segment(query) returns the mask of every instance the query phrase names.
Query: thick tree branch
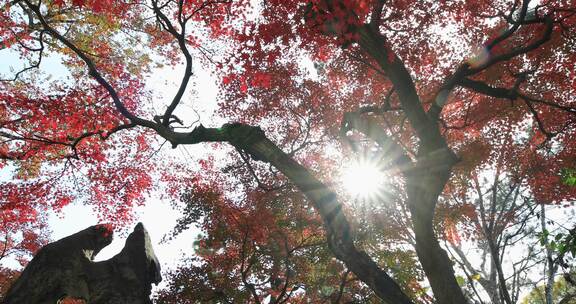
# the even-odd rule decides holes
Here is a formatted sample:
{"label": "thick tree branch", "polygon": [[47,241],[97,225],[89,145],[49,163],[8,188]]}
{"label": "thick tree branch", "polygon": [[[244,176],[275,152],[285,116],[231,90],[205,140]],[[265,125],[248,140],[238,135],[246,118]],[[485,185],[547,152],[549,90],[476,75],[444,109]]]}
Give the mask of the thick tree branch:
{"label": "thick tree branch", "polygon": [[514,21],[512,16],[515,12],[516,4],[515,2],[510,12],[506,18],[512,26],[503,32],[498,36],[489,42],[486,47],[489,51],[493,49],[496,45],[512,36],[519,28],[523,23],[525,19],[529,4],[530,0],[523,0],[522,5],[518,14],[518,20]]}
{"label": "thick tree branch", "polygon": [[186,65],[183,76],[178,89],[170,104],[167,108],[163,116],[162,123],[163,127],[168,127],[173,113],[176,108],[181,101],[191,77],[193,75],[192,66],[192,57],[186,45],[186,24],[188,19],[182,18],[183,6],[184,5],[183,1],[178,1],[178,18],[181,29],[181,33],[174,27],[169,19],[162,11],[160,7],[158,7],[158,1],[152,1],[153,8],[158,20],[163,26],[177,41],[180,49],[185,58]]}
{"label": "thick tree branch", "polygon": [[484,82],[465,78],[461,79],[458,84],[477,93],[496,98],[507,99],[513,101],[519,99],[523,100],[528,110],[534,118],[540,131],[549,139],[555,136],[558,132],[549,132],[546,128],[538,112],[534,107],[534,103],[538,103],[546,106],[560,110],[572,115],[576,115],[576,108],[562,105],[552,102],[531,97],[519,91],[518,86],[524,79],[521,73],[513,88],[506,88],[490,86]]}
{"label": "thick tree branch", "polygon": [[375,30],[379,30],[378,29],[382,20],[382,11],[385,4],[387,0],[378,0],[374,6],[371,13],[369,25]]}
{"label": "thick tree branch", "polygon": [[187,134],[174,134],[174,144],[195,144],[203,142],[227,142],[239,149],[246,151],[255,159],[270,163],[280,171],[301,190],[311,202],[322,218],[327,233],[328,245],[337,258],[344,262],[351,271],[355,273],[357,277],[369,286],[381,299],[391,304],[407,304],[413,302],[402,291],[399,285],[385,272],[364,252],[357,249],[353,243],[352,230],[342,210],[342,206],[335,193],[324,184],[313,176],[308,170],[291,158],[266,137],[261,129],[243,124],[226,124],[222,128],[214,129],[200,126]]}
{"label": "thick tree branch", "polygon": [[436,95],[434,101],[431,106],[427,113],[431,121],[438,121],[443,108],[446,103],[451,92],[455,87],[460,80],[467,72],[469,68],[469,64],[464,64],[459,67],[456,70],[451,76],[446,79]]}
{"label": "thick tree branch", "polygon": [[492,57],[484,63],[479,65],[475,67],[471,67],[466,74],[468,76],[473,75],[482,71],[498,63],[509,60],[515,57],[529,52],[535,50],[550,40],[554,26],[554,22],[552,17],[548,16],[543,19],[543,23],[545,27],[540,38],[526,45],[514,48],[507,52],[496,56]]}
{"label": "thick tree branch", "polygon": [[[489,52],[500,43],[506,40],[516,33],[521,26],[533,24],[543,24],[545,28],[540,38],[526,45],[514,48],[505,53],[492,57],[485,62],[477,66],[472,66],[467,62],[460,65],[452,75],[448,77],[440,89],[433,104],[428,112],[430,118],[434,121],[438,119],[450,93],[456,86],[461,85],[465,87],[471,88],[480,93],[500,98],[515,99],[517,96],[516,90],[509,90],[509,92],[492,88],[485,84],[465,78],[477,74],[498,63],[509,60],[520,55],[525,54],[536,49],[545,43],[550,40],[555,21],[549,16],[541,18],[534,17],[529,20],[526,19],[529,4],[530,0],[524,0],[519,11],[516,11],[516,2],[513,6],[509,14],[503,17],[512,25],[509,28],[496,37],[490,40],[485,46],[486,50]],[[512,16],[517,14],[517,20]],[[517,89],[517,84],[514,89]],[[537,13],[535,9],[534,14]]]}
{"label": "thick tree branch", "polygon": [[413,80],[403,61],[395,54],[383,35],[376,31],[370,26],[366,25],[358,28],[359,39],[358,43],[363,50],[373,57],[392,83],[402,108],[419,141],[416,163],[413,170],[405,172],[408,200],[416,241],[416,250],[437,300],[442,304],[459,304],[467,302],[457,282],[450,259],[439,243],[434,231],[433,220],[436,203],[449,177],[452,166],[456,163],[457,159],[454,154],[448,147],[445,140],[442,136],[437,121],[431,119],[424,109]]}
{"label": "thick tree branch", "polygon": [[361,114],[362,110],[357,112],[351,112],[345,113],[341,126],[341,135],[344,136],[350,130],[357,130],[378,144],[383,149],[383,153],[390,159],[396,169],[401,172],[410,170],[411,168],[412,161],[401,146],[388,136],[382,127],[368,117],[362,117]]}
{"label": "thick tree branch", "polygon": [[489,85],[484,82],[470,79],[468,78],[462,78],[458,84],[462,86],[475,92],[483,94],[492,97],[505,99],[514,100],[518,97],[518,92],[514,90],[505,88],[498,87],[494,87]]}
{"label": "thick tree branch", "polygon": [[401,59],[396,55],[387,43],[386,38],[369,26],[363,26],[358,29],[358,33],[360,37],[358,42],[362,49],[375,59],[379,66],[386,74],[392,83],[401,105],[410,123],[414,129],[418,138],[425,150],[434,150],[446,148],[446,144],[440,133],[438,126],[435,121],[431,121],[424,110],[411,76]]}

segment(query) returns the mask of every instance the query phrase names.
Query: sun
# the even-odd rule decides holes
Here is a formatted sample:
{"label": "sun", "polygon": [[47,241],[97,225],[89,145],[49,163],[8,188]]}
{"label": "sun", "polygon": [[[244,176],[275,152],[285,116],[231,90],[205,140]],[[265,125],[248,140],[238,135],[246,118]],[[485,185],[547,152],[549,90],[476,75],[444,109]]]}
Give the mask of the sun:
{"label": "sun", "polygon": [[347,193],[356,198],[364,199],[379,196],[386,181],[387,177],[378,164],[365,160],[359,160],[351,163],[347,166],[345,166],[341,172],[341,182]]}

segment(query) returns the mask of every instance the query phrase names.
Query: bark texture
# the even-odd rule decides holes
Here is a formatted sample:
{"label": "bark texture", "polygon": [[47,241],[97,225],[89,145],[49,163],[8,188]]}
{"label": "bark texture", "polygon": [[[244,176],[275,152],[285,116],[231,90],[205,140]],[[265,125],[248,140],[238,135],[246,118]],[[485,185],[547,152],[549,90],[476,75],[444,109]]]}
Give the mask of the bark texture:
{"label": "bark texture", "polygon": [[157,284],[161,281],[160,266],[152,248],[148,233],[142,224],[138,223],[128,238],[124,247],[121,252],[109,260],[98,262],[93,262],[94,256],[103,248],[111,243],[112,235],[108,229],[102,225],[93,226],[45,246],[34,257],[8,292],[4,304],[28,303],[33,304],[53,304],[67,297],[71,298],[82,299],[91,304],[141,304],[150,303],[151,283]]}
{"label": "bark texture", "polygon": [[368,254],[356,247],[353,241],[353,232],[347,219],[342,210],[342,204],[338,201],[336,193],[331,190],[319,180],[308,170],[284,152],[269,139],[260,128],[237,123],[239,124],[226,124],[221,128],[216,129],[210,128],[198,127],[185,138],[180,140],[180,144],[194,144],[200,142],[228,142],[238,149],[246,151],[253,159],[263,161],[273,165],[293,182],[306,196],[323,219],[329,247],[336,257],[345,263],[348,268],[362,281],[368,285],[385,303],[394,304],[413,304],[412,300],[404,293],[399,285],[382,269],[372,259]]}
{"label": "bark texture", "polygon": [[[410,73],[400,58],[387,46],[386,37],[370,26],[364,26],[358,30],[360,38],[358,42],[361,48],[375,60],[394,86],[394,89],[404,113],[419,141],[416,159],[411,168],[407,169],[405,173],[408,198],[408,205],[410,209],[416,242],[416,250],[420,261],[438,304],[463,304],[468,303],[455,277],[452,262],[440,245],[434,231],[433,222],[436,205],[445,185],[449,178],[452,167],[457,161],[455,154],[450,150],[440,131],[437,120],[441,110],[441,105],[434,107],[432,112],[426,112],[423,106]],[[458,77],[460,71],[453,77]],[[445,94],[449,93],[448,89]]]}

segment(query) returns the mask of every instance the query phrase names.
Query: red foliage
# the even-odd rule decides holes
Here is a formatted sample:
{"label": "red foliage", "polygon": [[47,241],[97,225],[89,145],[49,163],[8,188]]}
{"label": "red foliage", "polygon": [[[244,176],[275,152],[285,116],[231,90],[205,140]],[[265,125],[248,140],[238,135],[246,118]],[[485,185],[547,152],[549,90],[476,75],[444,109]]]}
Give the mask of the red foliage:
{"label": "red foliage", "polygon": [[[176,197],[189,190],[209,213],[201,225],[207,235],[198,243],[202,260],[231,272],[243,263],[244,242],[248,237],[253,250],[280,242],[277,235],[283,235],[290,245],[321,231],[317,217],[309,212],[300,193],[282,187],[287,182],[276,170],[255,162],[241,150],[228,157],[227,166],[214,159],[189,160],[183,165],[170,156],[157,160],[157,134],[173,144],[196,143],[198,133],[176,133],[185,126],[173,108],[190,96],[187,87],[197,57],[220,80],[218,113],[229,121],[260,125],[270,139],[327,183],[336,183],[338,166],[361,145],[388,153],[382,145],[368,146],[366,138],[355,134],[342,144],[341,124],[344,114],[362,108],[362,120],[376,124],[413,162],[420,161],[422,147],[434,138],[423,138],[422,126],[440,130],[439,141],[458,154],[460,162],[452,171],[460,178],[471,177],[490,167],[508,172],[511,179],[524,179],[539,203],[555,203],[576,199],[576,188],[562,182],[562,170],[576,168],[576,139],[574,24],[574,1],[546,2],[526,9],[524,22],[520,22],[518,2],[470,1],[270,0],[258,5],[253,1],[171,1],[153,9],[127,1],[55,0],[38,9],[29,4],[27,11],[0,1],[0,45],[19,54],[24,62],[35,65],[39,51],[58,53],[70,74],[67,80],[50,80],[26,71],[12,76],[19,80],[0,84],[0,169],[9,179],[0,181],[0,218],[14,231],[23,231],[49,209],[58,210],[75,200],[90,203],[106,221],[121,225],[131,220],[131,207],[143,203],[152,190]],[[152,63],[174,66],[184,62],[187,67],[174,101],[159,105],[145,84],[155,81]],[[458,221],[473,217],[467,204],[458,206],[440,205],[438,212],[444,219],[445,237],[458,241]],[[464,194],[466,185],[455,178],[446,186],[446,194]],[[400,222],[386,224],[400,229],[394,240],[405,238],[410,227]],[[28,253],[34,250],[34,234],[22,234],[23,246]],[[375,226],[389,218],[385,211],[378,210],[370,221]],[[16,15],[35,13],[32,29],[26,20]],[[38,32],[39,14],[50,28]],[[405,189],[401,178],[392,181],[397,189]],[[404,167],[390,171],[403,174]],[[432,113],[442,105],[438,117]],[[381,163],[393,162],[382,156]],[[220,171],[234,172],[232,177]]]}
{"label": "red foliage", "polygon": [[59,301],[59,303],[66,304],[86,304],[86,301],[85,301],[81,299],[77,299],[68,297]]}
{"label": "red foliage", "polygon": [[2,301],[8,290],[14,281],[16,280],[20,273],[19,271],[14,270],[2,267],[0,269],[0,301]]}

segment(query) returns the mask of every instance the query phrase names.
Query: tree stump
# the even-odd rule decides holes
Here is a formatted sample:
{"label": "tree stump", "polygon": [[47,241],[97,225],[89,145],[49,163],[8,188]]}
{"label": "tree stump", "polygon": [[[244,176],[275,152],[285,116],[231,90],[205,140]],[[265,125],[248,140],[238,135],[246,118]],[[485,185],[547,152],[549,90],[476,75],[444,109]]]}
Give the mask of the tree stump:
{"label": "tree stump", "polygon": [[41,248],[9,290],[4,301],[5,304],[54,304],[65,298],[81,299],[90,304],[144,304],[151,303],[150,296],[152,283],[158,284],[161,280],[160,265],[155,255],[147,232],[142,224],[138,223],[127,239],[124,247],[121,252],[109,260],[98,262],[92,262],[95,255],[103,248],[110,244],[112,240],[112,230],[105,225],[96,225],[47,245]]}

